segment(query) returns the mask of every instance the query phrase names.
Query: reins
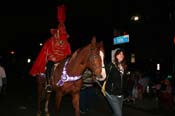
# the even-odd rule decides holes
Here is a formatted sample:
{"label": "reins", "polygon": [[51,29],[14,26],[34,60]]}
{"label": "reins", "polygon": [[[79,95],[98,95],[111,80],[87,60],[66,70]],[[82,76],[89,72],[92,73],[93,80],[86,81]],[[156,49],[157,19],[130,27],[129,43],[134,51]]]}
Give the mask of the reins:
{"label": "reins", "polygon": [[113,65],[111,65],[108,73],[104,82],[103,81],[103,85],[97,80],[94,81],[100,86],[98,87],[100,87],[102,92],[104,96],[106,96],[106,92],[105,88],[106,84],[107,81],[111,72],[112,66]]}

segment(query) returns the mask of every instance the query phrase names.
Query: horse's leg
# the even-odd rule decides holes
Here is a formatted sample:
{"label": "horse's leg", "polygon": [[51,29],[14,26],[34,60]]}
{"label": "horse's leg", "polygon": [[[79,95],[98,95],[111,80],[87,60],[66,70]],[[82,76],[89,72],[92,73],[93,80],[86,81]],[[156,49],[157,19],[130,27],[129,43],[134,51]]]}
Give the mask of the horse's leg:
{"label": "horse's leg", "polygon": [[57,91],[56,94],[56,112],[55,110],[56,116],[58,116],[59,111],[60,107],[60,104],[62,99],[63,93],[62,95],[61,91]]}
{"label": "horse's leg", "polygon": [[45,108],[45,110],[46,116],[50,116],[48,108],[49,104],[50,98],[51,93],[46,93]]}
{"label": "horse's leg", "polygon": [[73,106],[75,110],[75,116],[80,116],[80,109],[79,105],[80,93],[78,92],[70,94],[72,95],[72,100]]}
{"label": "horse's leg", "polygon": [[41,99],[42,95],[42,81],[41,83],[42,80],[40,76],[35,77],[37,78],[37,116],[40,116],[41,114],[41,101],[42,97]]}

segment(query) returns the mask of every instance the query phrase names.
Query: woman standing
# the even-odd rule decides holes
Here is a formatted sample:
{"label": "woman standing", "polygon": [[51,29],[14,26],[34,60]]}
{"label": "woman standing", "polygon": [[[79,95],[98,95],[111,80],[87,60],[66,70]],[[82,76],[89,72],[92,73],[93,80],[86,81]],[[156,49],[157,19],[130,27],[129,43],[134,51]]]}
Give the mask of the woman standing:
{"label": "woman standing", "polygon": [[117,48],[115,52],[113,58],[114,56],[114,62],[109,64],[106,70],[107,72],[107,74],[109,74],[106,80],[106,84],[105,89],[107,91],[108,95],[106,97],[110,105],[113,112],[113,116],[122,116],[122,109],[124,97],[124,92],[126,89],[126,80],[125,75],[124,77],[126,67],[125,60],[124,50],[120,48]]}

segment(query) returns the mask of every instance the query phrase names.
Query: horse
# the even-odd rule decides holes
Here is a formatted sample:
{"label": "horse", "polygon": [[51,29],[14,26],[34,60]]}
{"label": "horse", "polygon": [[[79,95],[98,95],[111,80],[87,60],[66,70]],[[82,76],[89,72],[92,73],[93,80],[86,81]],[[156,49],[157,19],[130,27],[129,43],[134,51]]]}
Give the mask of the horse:
{"label": "horse", "polygon": [[[54,92],[55,92],[55,100],[56,108],[55,112],[56,116],[60,115],[59,114],[60,105],[62,98],[65,94],[70,94],[72,98],[72,102],[75,116],[80,116],[79,102],[80,94],[80,90],[82,86],[82,80],[81,76],[83,72],[86,68],[90,68],[92,71],[95,79],[102,80],[106,79],[106,74],[104,66],[104,51],[103,42],[97,42],[95,37],[93,37],[90,43],[82,48],[78,48],[70,57],[66,58],[59,62],[59,64],[54,67],[52,72],[52,76],[50,81]],[[47,116],[51,115],[49,113],[48,106],[51,93],[48,93],[44,90],[45,84],[46,79],[42,76],[38,76],[37,80],[38,88],[38,95],[37,100],[38,98],[37,107],[37,116],[41,116],[41,106],[42,96],[45,95],[45,112],[46,116]]]}

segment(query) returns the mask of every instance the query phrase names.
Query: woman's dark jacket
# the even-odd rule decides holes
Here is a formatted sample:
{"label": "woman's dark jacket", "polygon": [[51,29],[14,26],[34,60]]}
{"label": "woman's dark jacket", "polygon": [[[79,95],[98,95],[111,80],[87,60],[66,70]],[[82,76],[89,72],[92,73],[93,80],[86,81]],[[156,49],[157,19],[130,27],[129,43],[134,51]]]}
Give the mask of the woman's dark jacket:
{"label": "woman's dark jacket", "polygon": [[106,68],[107,75],[107,79],[106,88],[105,88],[108,93],[114,95],[124,95],[126,90],[126,77],[125,75],[121,75],[120,71],[118,70],[116,66],[112,63],[109,63]]}

